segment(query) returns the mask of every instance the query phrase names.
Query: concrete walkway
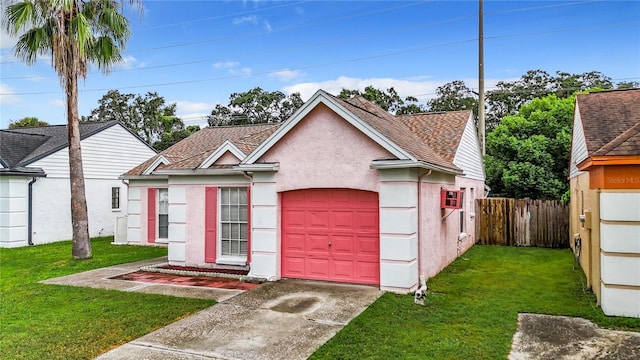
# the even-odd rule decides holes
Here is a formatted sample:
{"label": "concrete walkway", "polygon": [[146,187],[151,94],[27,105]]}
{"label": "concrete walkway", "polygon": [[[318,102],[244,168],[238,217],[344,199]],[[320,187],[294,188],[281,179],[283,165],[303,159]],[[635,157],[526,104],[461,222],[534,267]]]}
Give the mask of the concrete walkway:
{"label": "concrete walkway", "polygon": [[640,333],[608,330],[600,328],[588,320],[563,316],[556,316],[533,314],[518,314],[518,330],[514,336],[509,360],[573,360],[596,359],[619,360],[635,360],[640,359]]}
{"label": "concrete walkway", "polygon": [[320,346],[332,337],[351,320],[363,311],[383,293],[375,287],[297,280],[283,280],[265,283],[251,290],[236,290],[119,280],[112,278],[137,271],[142,267],[166,262],[167,257],[114,266],[42,281],[47,284],[67,285],[161,294],[183,297],[210,298],[218,300],[218,304],[183,319],[112,350],[97,358],[101,360],[147,359],[151,360],[254,359],[306,359]]}
{"label": "concrete walkway", "polygon": [[159,258],[123,264],[97,269],[89,271],[41,281],[41,283],[48,284],[77,286],[149,293],[168,295],[180,297],[214,299],[218,301],[223,301],[244,292],[240,290],[178,285],[131,281],[126,281],[113,279],[114,277],[138,271],[142,267],[165,263],[167,262],[167,257],[161,257]]}

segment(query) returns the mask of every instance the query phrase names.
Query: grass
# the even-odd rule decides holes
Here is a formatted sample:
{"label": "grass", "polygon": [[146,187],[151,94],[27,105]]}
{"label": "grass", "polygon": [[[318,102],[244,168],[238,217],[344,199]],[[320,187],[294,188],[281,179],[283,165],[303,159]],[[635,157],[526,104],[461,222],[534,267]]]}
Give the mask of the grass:
{"label": "grass", "polygon": [[311,359],[504,359],[508,356],[513,335],[517,330],[517,313],[533,313],[579,317],[586,318],[604,327],[622,330],[640,331],[640,319],[605,316],[597,305],[594,293],[584,288],[585,279],[581,270],[573,270],[573,254],[568,250],[504,247],[475,246],[438,275],[428,281],[429,292],[426,306],[414,305],[412,296],[386,293],[328,342],[316,351]]}
{"label": "grass", "polygon": [[80,261],[71,259],[71,242],[64,242],[21,248],[0,250],[0,359],[91,359],[106,351],[214,304],[214,300],[187,299],[160,295],[76,287],[39,284],[38,281],[113,265],[158,257],[166,255],[167,248],[139,246],[115,246],[110,244],[112,237],[92,239],[92,244],[94,259]]}

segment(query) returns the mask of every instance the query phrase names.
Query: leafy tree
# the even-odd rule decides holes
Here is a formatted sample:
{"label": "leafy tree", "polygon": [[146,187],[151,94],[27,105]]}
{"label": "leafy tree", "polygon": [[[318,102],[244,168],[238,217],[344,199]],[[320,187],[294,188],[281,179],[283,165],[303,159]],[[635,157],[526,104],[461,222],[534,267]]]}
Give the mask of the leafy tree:
{"label": "leafy tree", "polygon": [[616,83],[616,89],[625,89],[640,88],[640,82],[634,81],[624,81]]}
{"label": "leafy tree", "polygon": [[392,87],[385,91],[374,88],[371,84],[365,88],[363,93],[357,90],[342,89],[338,96],[339,98],[348,99],[357,96],[362,96],[366,99],[376,104],[388,112],[399,115],[425,112],[425,108],[419,104],[417,98],[410,96],[403,99],[399,96],[396,90]]}
{"label": "leafy tree", "polygon": [[285,121],[297,111],[304,103],[301,98],[299,93],[294,93],[288,96],[280,91],[269,92],[258,87],[246,92],[231,94],[228,106],[218,104],[207,118],[209,126],[235,125],[267,123],[277,123]]}
{"label": "leafy tree", "polygon": [[176,108],[176,103],[167,104],[164,98],[156,92],[148,92],[144,96],[132,94],[125,94],[121,93],[117,90],[111,90],[98,101],[98,108],[93,109],[88,117],[82,117],[81,121],[110,121],[115,120],[119,121],[150,144],[161,140],[164,134],[168,134],[175,132],[184,130],[184,124],[181,119],[175,116]]}
{"label": "leafy tree", "polygon": [[456,80],[443,85],[436,89],[436,97],[427,102],[430,111],[448,111],[469,110],[473,110],[474,116],[477,117],[478,107],[478,102],[477,95],[471,89],[467,87],[464,81]]}
{"label": "leafy tree", "polygon": [[487,182],[495,195],[519,198],[527,197],[538,199],[560,199],[568,187],[567,179],[571,137],[571,129],[574,107],[574,97],[560,98],[554,94],[542,98],[538,98],[522,106],[517,114],[506,116],[502,121],[487,137],[487,153],[485,160]]}
{"label": "leafy tree", "polygon": [[168,132],[163,133],[160,140],[155,142],[153,145],[154,148],[159,151],[163,151],[176,143],[186,138],[201,129],[198,125],[191,125],[185,129],[176,131]]}
{"label": "leafy tree", "polygon": [[121,53],[130,35],[128,19],[121,14],[121,4],[113,0],[25,0],[17,2],[3,2],[4,12],[4,26],[10,35],[19,37],[15,47],[15,55],[29,65],[36,64],[37,55],[50,55],[53,67],[58,75],[66,97],[69,146],[70,186],[71,194],[71,213],[73,234],[72,256],[76,259],[87,259],[92,257],[92,252],[88,229],[88,219],[80,141],[78,106],[78,77],[85,79],[90,62],[106,73],[113,64],[122,60]]}
{"label": "leafy tree", "polygon": [[37,127],[46,126],[50,125],[47,122],[41,121],[36,117],[25,117],[23,118],[15,121],[11,121],[8,127],[11,129],[30,127]]}

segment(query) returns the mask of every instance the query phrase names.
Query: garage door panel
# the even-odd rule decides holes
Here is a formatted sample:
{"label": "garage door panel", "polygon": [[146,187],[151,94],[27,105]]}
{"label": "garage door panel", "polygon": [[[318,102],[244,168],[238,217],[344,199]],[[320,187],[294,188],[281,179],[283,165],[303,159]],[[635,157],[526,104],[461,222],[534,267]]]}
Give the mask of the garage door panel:
{"label": "garage door panel", "polygon": [[327,210],[320,211],[318,210],[306,211],[306,221],[305,225],[307,229],[316,229],[329,230],[329,218],[330,212]]}
{"label": "garage door panel", "polygon": [[296,228],[301,229],[305,229],[305,220],[306,214],[304,210],[294,209],[283,210],[283,226],[288,229]]}
{"label": "garage door panel", "polygon": [[296,251],[304,253],[305,251],[305,233],[291,233],[287,233],[288,241],[284,243],[283,250],[290,252],[294,252]]}
{"label": "garage door panel", "polygon": [[289,277],[369,284],[379,284],[379,226],[378,193],[346,189],[308,189],[282,193],[282,277]]}
{"label": "garage door panel", "polygon": [[337,211],[335,210],[331,212],[331,220],[332,220],[330,225],[332,230],[352,231],[354,227],[354,220],[356,216],[355,211]]}
{"label": "garage door panel", "polygon": [[323,259],[307,258],[307,262],[308,268],[307,275],[314,279],[325,280],[329,279],[329,259]]}
{"label": "garage door panel", "polygon": [[356,239],[357,253],[363,255],[372,255],[379,256],[379,240],[377,237],[369,236],[358,236]]}
{"label": "garage door panel", "polygon": [[307,250],[310,252],[318,252],[323,254],[327,253],[329,245],[328,244],[330,240],[329,235],[321,235],[318,234],[314,235],[308,235],[307,237],[309,246]]}
{"label": "garage door panel", "polygon": [[285,259],[283,259],[283,268],[287,269],[288,276],[297,277],[304,276],[306,272],[305,271],[306,257],[297,257],[289,256]]}
{"label": "garage door panel", "polygon": [[350,256],[353,256],[356,244],[354,242],[356,236],[350,235],[352,236],[346,235],[331,236],[331,243],[332,241],[331,249],[334,255],[343,254]]}

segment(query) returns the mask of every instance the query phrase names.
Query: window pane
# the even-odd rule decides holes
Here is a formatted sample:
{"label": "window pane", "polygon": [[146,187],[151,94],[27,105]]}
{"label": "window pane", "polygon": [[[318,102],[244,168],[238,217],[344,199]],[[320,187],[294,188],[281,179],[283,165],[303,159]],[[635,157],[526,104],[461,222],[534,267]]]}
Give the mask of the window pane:
{"label": "window pane", "polygon": [[231,255],[230,246],[230,242],[227,240],[223,241],[222,242],[222,255]]}
{"label": "window pane", "polygon": [[238,202],[238,190],[237,188],[234,188],[230,189],[230,191],[231,195],[230,196],[230,204],[236,205]]}
{"label": "window pane", "polygon": [[248,239],[247,238],[247,225],[245,224],[241,224],[240,231],[240,238],[244,240]]}
{"label": "window pane", "polygon": [[159,214],[168,214],[168,189],[158,189],[158,205],[159,203],[158,210]]}
{"label": "window pane", "polygon": [[164,239],[168,238],[168,215],[159,214],[159,218],[158,237],[162,239]]}
{"label": "window pane", "polygon": [[247,203],[247,192],[246,188],[239,188],[239,204],[244,205],[242,204],[246,205]]}
{"label": "window pane", "polygon": [[221,204],[225,205],[230,203],[229,200],[229,188],[222,188],[221,191]]}
{"label": "window pane", "polygon": [[246,241],[242,241],[241,243],[240,241],[240,255],[245,256],[247,255],[247,243]]}
{"label": "window pane", "polygon": [[222,232],[221,237],[224,239],[229,239],[231,234],[231,229],[230,231],[231,224],[222,224]]}
{"label": "window pane", "polygon": [[231,254],[234,255],[239,255],[239,242],[237,241],[231,241]]}
{"label": "window pane", "polygon": [[245,205],[240,205],[239,208],[239,220],[242,221],[247,221],[247,206]]}
{"label": "window pane", "polygon": [[231,224],[231,239],[239,239],[240,237],[240,224]]}
{"label": "window pane", "polygon": [[230,210],[229,206],[225,205],[222,205],[221,208],[222,212],[221,213],[221,219],[223,222],[231,220],[230,219]]}
{"label": "window pane", "polygon": [[239,220],[238,209],[237,205],[230,205],[230,220],[233,221],[237,221]]}

